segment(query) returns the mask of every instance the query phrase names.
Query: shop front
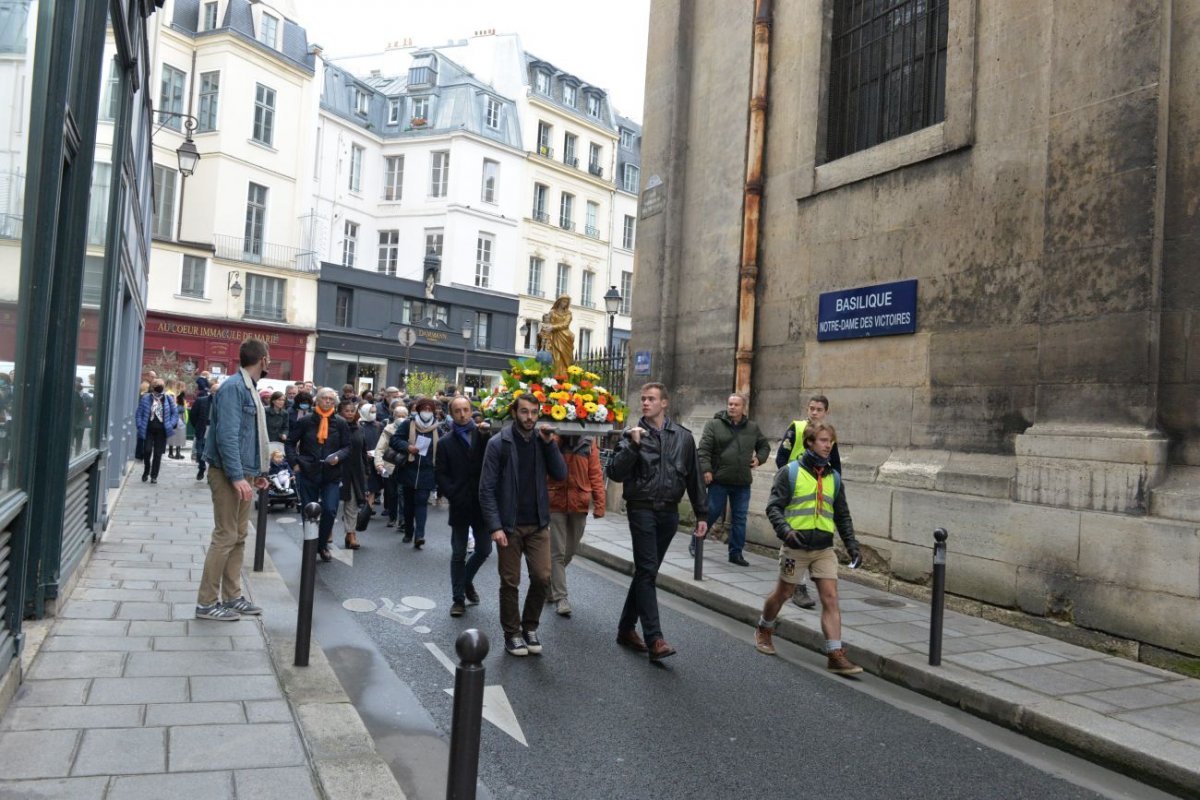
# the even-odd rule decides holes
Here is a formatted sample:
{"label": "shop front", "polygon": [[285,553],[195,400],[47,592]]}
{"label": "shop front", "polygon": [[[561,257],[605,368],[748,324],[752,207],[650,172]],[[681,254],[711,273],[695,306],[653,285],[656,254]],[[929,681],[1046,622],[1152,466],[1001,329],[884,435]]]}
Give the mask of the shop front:
{"label": "shop front", "polygon": [[237,323],[225,320],[212,320],[147,312],[143,367],[153,369],[155,364],[177,364],[179,373],[191,375],[206,371],[216,376],[229,375],[238,368],[238,352],[241,342],[248,338],[259,338],[267,343],[272,358],[271,377],[286,380],[304,380],[308,378],[305,368],[310,332],[302,329],[277,326]]}

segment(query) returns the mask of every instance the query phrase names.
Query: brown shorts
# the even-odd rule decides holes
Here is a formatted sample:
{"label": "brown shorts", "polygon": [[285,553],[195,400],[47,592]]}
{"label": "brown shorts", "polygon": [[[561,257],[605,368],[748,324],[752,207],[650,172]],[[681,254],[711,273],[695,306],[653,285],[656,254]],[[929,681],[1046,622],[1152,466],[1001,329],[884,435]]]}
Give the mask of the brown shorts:
{"label": "brown shorts", "polygon": [[817,550],[792,549],[782,545],[779,557],[779,580],[793,585],[800,583],[807,569],[813,579],[838,579],[838,561],[833,547]]}

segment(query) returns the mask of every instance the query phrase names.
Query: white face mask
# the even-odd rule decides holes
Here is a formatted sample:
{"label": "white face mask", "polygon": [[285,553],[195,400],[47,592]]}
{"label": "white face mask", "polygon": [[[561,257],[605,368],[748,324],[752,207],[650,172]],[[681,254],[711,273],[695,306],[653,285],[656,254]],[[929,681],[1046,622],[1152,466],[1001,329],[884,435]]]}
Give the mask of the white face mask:
{"label": "white face mask", "polygon": [[421,411],[418,413],[418,417],[423,424],[428,425],[433,421],[434,417],[434,413],[430,411]]}

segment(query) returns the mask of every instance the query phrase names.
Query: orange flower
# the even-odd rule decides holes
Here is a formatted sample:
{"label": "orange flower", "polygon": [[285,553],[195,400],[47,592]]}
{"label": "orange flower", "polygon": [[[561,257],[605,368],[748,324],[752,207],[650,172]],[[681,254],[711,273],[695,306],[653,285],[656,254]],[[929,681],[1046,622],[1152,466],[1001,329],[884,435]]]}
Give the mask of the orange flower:
{"label": "orange flower", "polygon": [[593,385],[590,381],[586,380],[582,380],[580,383],[581,388],[586,390],[591,389]]}
{"label": "orange flower", "polygon": [[[545,415],[550,415],[554,406],[550,403],[543,403],[542,408],[542,413]],[[610,414],[611,417],[611,411]]]}
{"label": "orange flower", "polygon": [[533,391],[533,395],[537,398],[540,403],[545,403],[546,399],[546,395],[542,391]]}
{"label": "orange flower", "polygon": [[613,410],[609,409],[607,416],[607,422],[613,422],[615,418],[615,414]]}

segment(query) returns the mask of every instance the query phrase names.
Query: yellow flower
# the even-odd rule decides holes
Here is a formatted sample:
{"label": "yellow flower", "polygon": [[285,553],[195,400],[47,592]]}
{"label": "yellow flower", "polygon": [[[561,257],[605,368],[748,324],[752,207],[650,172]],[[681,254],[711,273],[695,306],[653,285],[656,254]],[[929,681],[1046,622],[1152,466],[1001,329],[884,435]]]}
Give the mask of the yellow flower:
{"label": "yellow flower", "polygon": [[615,419],[617,423],[623,423],[625,419],[625,411],[615,411]]}
{"label": "yellow flower", "polygon": [[525,376],[536,376],[540,375],[540,371],[535,369],[523,369],[521,373]]}
{"label": "yellow flower", "polygon": [[594,395],[590,393],[580,395],[580,398],[586,403],[592,403],[595,399]]}
{"label": "yellow flower", "polygon": [[551,410],[550,415],[554,420],[559,421],[563,420],[567,415],[566,407],[559,405],[555,405]]}
{"label": "yellow flower", "polygon": [[572,365],[567,368],[568,375],[577,376],[583,374],[584,370],[580,367],[576,365]]}
{"label": "yellow flower", "polygon": [[586,372],[584,375],[585,378],[590,381],[595,381],[600,380],[600,376],[592,372]]}
{"label": "yellow flower", "polygon": [[562,384],[562,388],[568,392],[572,391],[576,388],[574,384],[567,383]]}
{"label": "yellow flower", "polygon": [[518,397],[525,393],[523,389],[517,389],[512,392],[512,397],[514,400]]}
{"label": "yellow flower", "polygon": [[584,406],[585,410],[590,414],[592,414],[596,412],[598,408],[597,404],[593,402],[586,402]]}

